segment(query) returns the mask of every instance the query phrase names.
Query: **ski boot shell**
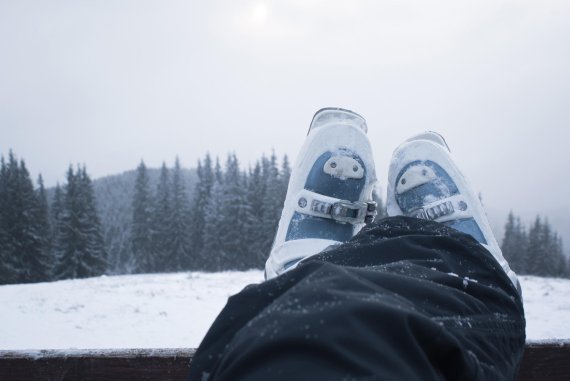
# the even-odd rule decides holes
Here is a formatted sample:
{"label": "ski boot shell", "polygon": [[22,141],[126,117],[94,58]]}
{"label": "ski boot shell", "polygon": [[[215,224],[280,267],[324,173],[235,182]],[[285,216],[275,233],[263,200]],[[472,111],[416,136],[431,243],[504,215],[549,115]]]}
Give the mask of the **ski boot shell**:
{"label": "ski boot shell", "polygon": [[372,193],[376,178],[371,146],[366,134],[367,128],[365,120],[359,115],[351,111],[337,108],[326,108],[317,112],[312,120],[307,137],[293,167],[281,217],[271,252],[265,267],[267,280],[295,267],[303,259],[318,253],[329,247],[349,240],[367,223],[372,221],[376,213],[375,203],[372,202]]}
{"label": "ski boot shell", "polygon": [[387,211],[389,216],[402,215],[440,222],[462,232],[470,235],[486,248],[492,254],[516,287],[519,287],[516,275],[510,268],[493,233],[480,200],[452,159],[449,148],[442,136],[434,132],[426,132],[407,140],[394,151],[389,170],[388,183]]}

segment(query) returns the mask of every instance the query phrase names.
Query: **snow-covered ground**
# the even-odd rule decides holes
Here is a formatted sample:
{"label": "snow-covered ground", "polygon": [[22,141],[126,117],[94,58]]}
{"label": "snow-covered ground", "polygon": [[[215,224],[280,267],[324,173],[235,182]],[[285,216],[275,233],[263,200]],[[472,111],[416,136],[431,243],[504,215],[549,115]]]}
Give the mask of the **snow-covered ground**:
{"label": "snow-covered ground", "polygon": [[13,349],[64,349],[71,348],[88,349],[111,348],[164,348],[197,347],[213,320],[225,304],[228,296],[237,293],[247,284],[259,282],[264,278],[261,271],[249,272],[153,274],[144,275],[114,276],[36,284],[0,286],[0,350]]}
{"label": "snow-covered ground", "polygon": [[[237,292],[248,284],[260,282],[263,278],[262,272],[258,271],[207,274],[199,273],[159,274],[105,277],[37,284],[0,286],[0,350],[27,349],[66,349],[70,348],[87,349],[112,348],[177,348],[198,346],[212,321],[225,304],[227,297]],[[570,280],[533,277],[521,277],[525,301],[528,340],[570,339]]]}

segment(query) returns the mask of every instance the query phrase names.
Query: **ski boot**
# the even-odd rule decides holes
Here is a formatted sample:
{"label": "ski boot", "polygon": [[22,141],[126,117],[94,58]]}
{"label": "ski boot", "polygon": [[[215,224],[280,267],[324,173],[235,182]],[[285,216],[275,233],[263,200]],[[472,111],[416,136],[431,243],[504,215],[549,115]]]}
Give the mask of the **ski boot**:
{"label": "ski boot", "polygon": [[511,269],[503,256],[499,245],[493,234],[481,201],[453,161],[450,155],[450,150],[442,136],[434,132],[427,132],[408,139],[394,151],[389,170],[388,183],[387,211],[389,216],[402,215],[439,222],[470,235],[481,244],[492,254],[516,287],[521,290],[515,273]]}
{"label": "ski boot", "polygon": [[366,135],[367,127],[365,120],[359,115],[351,111],[338,108],[326,108],[318,111],[313,118],[306,140],[293,167],[281,217],[271,252],[265,266],[265,278],[270,279],[297,266],[301,260],[318,253],[331,246],[348,241],[367,223],[372,222],[376,214],[376,205],[372,200],[372,193],[376,178],[371,145]]}

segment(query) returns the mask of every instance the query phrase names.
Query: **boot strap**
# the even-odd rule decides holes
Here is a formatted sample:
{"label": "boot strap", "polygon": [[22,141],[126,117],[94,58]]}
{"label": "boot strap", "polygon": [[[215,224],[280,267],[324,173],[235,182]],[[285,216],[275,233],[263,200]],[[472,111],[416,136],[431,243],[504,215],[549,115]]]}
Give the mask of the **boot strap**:
{"label": "boot strap", "polygon": [[460,195],[453,196],[436,201],[423,206],[408,213],[407,216],[417,218],[434,221],[443,222],[450,220],[469,218],[473,217],[465,198]]}
{"label": "boot strap", "polygon": [[296,211],[302,214],[331,219],[339,223],[362,224],[367,224],[373,222],[377,214],[377,204],[373,201],[356,201],[356,202],[339,199],[323,195],[303,189],[297,196],[297,200]]}

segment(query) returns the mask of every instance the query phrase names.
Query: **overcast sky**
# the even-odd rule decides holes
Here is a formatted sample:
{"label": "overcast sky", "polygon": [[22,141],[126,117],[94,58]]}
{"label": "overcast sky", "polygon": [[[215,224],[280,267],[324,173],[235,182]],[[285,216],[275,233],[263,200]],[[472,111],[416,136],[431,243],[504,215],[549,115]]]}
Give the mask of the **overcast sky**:
{"label": "overcast sky", "polygon": [[366,117],[376,156],[378,174],[384,189],[391,151],[406,137],[429,128],[443,133],[465,172],[482,193],[489,207],[541,213],[553,209],[570,209],[569,151],[570,103],[570,4],[569,0],[391,0],[189,0],[28,1],[0,0],[0,152],[5,156],[10,148],[25,160],[34,177],[41,172],[49,186],[62,181],[69,163],[85,163],[93,179],[135,168],[141,158],[152,168],[179,155],[183,165],[190,168],[208,151],[218,156],[234,150],[245,165],[271,150],[295,156],[302,143],[314,111],[324,106],[337,106],[352,109]]}

